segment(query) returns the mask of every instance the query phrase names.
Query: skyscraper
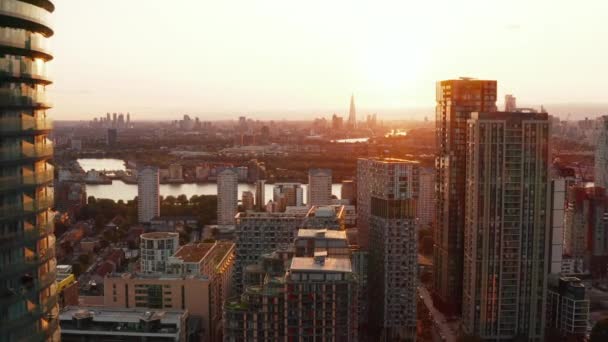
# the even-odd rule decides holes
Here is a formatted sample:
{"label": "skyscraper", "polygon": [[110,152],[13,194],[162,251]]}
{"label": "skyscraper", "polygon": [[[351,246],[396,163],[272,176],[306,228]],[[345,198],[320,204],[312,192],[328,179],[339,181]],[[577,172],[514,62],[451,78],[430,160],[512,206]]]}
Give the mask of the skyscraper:
{"label": "skyscraper", "polygon": [[310,169],[308,175],[307,202],[307,206],[320,205],[327,205],[331,204],[332,169]]}
{"label": "skyscraper", "polygon": [[351,95],[350,106],[349,111],[349,115],[347,124],[349,128],[356,128],[357,121],[356,114],[355,103],[354,99],[354,95],[355,94]]}
{"label": "skyscraper", "polygon": [[549,180],[550,151],[549,147],[550,127],[547,113],[521,112],[514,113],[493,112],[489,113],[473,113],[467,127],[466,194],[464,238],[464,256],[462,322],[465,332],[479,336],[485,340],[510,340],[522,335],[529,341],[542,341],[545,327],[545,311],[551,228],[551,192]]}
{"label": "skyscraper", "polygon": [[234,225],[235,221],[235,216],[238,211],[238,174],[231,169],[226,169],[217,176],[217,219],[218,225]]}
{"label": "skyscraper", "polygon": [[147,166],[138,170],[138,221],[141,223],[149,223],[151,219],[156,216],[160,216],[159,180],[159,171],[157,167]]}
{"label": "skyscraper", "polygon": [[437,182],[435,198],[437,202],[436,213],[436,228],[434,232],[434,284],[433,288],[440,302],[447,304],[446,308],[455,313],[459,313],[462,296],[462,268],[465,189],[466,155],[466,135],[467,121],[470,117],[471,112],[491,112],[496,111],[496,81],[477,80],[466,78],[437,82],[436,131],[437,156],[436,160]]}
{"label": "skyscraper", "polygon": [[598,138],[595,153],[595,186],[602,187],[608,190],[608,116],[603,116],[600,118],[598,118],[599,123],[599,127]]}
{"label": "skyscraper", "polygon": [[369,290],[369,322],[372,335],[382,336],[385,340],[416,340],[416,307],[417,267],[416,201],[419,195],[419,169],[418,162],[398,159],[359,159],[357,164],[358,188],[358,225],[365,228],[363,232],[359,231],[360,238],[359,245],[369,246],[368,286]]}
{"label": "skyscraper", "polygon": [[435,199],[435,170],[430,168],[423,168],[420,173],[420,194],[417,203],[417,216],[421,226],[426,226],[435,221],[435,208],[436,204]]}
{"label": "skyscraper", "polygon": [[246,191],[242,192],[242,205],[244,210],[253,210],[254,208],[254,194],[250,191]]}
{"label": "skyscraper", "polygon": [[256,210],[261,211],[264,207],[266,203],[265,200],[265,180],[261,179],[255,181],[255,204]]}
{"label": "skyscraper", "polygon": [[55,6],[49,1],[29,1],[1,0],[0,8],[0,143],[2,147],[0,153],[0,245],[0,339],[8,341],[43,340],[59,340],[56,275],[55,243],[52,208],[53,204],[53,167],[48,163],[53,154],[53,147],[47,138],[52,128],[45,112],[51,107],[46,98],[46,86],[51,83],[46,71],[46,63],[53,58],[47,47],[47,38],[53,35],[53,30],[47,25]]}

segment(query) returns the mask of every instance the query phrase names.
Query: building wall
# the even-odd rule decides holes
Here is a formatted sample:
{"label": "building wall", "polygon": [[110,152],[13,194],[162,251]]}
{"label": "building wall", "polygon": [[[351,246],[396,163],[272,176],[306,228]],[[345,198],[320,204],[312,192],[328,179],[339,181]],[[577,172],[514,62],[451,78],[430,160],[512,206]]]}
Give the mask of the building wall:
{"label": "building wall", "polygon": [[31,1],[1,0],[0,5],[2,16],[0,20],[0,116],[0,204],[0,295],[1,299],[0,320],[0,339],[8,341],[37,340],[59,340],[57,293],[55,281],[56,264],[53,213],[50,208],[54,207],[53,188],[53,168],[49,162],[53,156],[53,146],[49,138],[52,123],[46,112],[52,107],[46,96],[46,86],[52,82],[46,70],[47,62],[53,58],[47,44],[54,31],[48,25],[55,7],[51,1]]}
{"label": "building wall", "polygon": [[608,116],[603,116],[600,118],[598,118],[599,124],[599,129],[597,141],[596,146],[594,168],[595,166],[595,177],[594,181],[596,186],[605,188],[608,188]]}
{"label": "building wall", "polygon": [[522,334],[532,341],[541,341],[544,335],[545,323],[545,300],[547,283],[548,257],[551,246],[550,236],[551,224],[550,202],[551,191],[548,180],[550,124],[546,113],[535,114],[511,113],[480,113],[469,120],[467,143],[466,212],[464,239],[464,273],[462,318],[465,331],[487,339],[510,339]]}
{"label": "building wall", "polygon": [[434,232],[434,293],[452,312],[459,313],[462,297],[463,247],[465,198],[466,140],[466,133],[467,121],[473,111],[496,111],[496,81],[465,79],[438,81],[436,91],[436,142],[438,153],[436,160],[437,184],[435,197],[437,202],[436,211],[436,228]]}
{"label": "building wall", "polygon": [[329,169],[309,169],[308,179],[307,204],[308,206],[317,205],[327,205],[331,204],[331,199],[332,195],[331,191],[332,181],[332,171]]}

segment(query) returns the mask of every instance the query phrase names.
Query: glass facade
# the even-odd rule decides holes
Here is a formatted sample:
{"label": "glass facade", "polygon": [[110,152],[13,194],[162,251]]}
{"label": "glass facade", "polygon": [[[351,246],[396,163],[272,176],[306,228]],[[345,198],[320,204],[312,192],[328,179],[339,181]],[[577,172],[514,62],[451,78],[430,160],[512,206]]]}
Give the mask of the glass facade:
{"label": "glass facade", "polygon": [[53,234],[53,188],[54,170],[49,162],[53,154],[53,147],[48,137],[51,127],[46,111],[50,106],[46,99],[46,87],[50,82],[46,70],[46,63],[53,58],[49,53],[47,41],[53,32],[48,23],[54,7],[49,0],[1,0],[0,5],[0,341],[59,341],[55,251],[55,238]]}

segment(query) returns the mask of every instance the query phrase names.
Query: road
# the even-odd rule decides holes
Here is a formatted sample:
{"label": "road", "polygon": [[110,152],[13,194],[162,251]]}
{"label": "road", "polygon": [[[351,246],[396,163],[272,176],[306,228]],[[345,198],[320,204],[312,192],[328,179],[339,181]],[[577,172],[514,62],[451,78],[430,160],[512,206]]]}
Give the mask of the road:
{"label": "road", "polygon": [[421,296],[427,308],[431,314],[436,327],[440,330],[441,335],[445,337],[445,342],[456,342],[457,337],[454,333],[449,327],[446,320],[444,315],[436,309],[434,308],[432,300],[430,295],[427,289],[422,286],[418,286],[418,292]]}

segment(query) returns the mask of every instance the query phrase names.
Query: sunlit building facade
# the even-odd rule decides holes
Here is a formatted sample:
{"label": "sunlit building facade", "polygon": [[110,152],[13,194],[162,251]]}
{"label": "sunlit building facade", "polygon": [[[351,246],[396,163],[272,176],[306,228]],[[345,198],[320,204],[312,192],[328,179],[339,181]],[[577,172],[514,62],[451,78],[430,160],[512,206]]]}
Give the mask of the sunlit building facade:
{"label": "sunlit building facade", "polygon": [[442,81],[437,83],[436,94],[436,135],[437,155],[436,162],[437,182],[435,198],[437,202],[436,211],[436,229],[434,229],[434,284],[433,288],[437,299],[454,313],[459,313],[462,296],[463,241],[464,223],[466,152],[466,132],[467,122],[472,112],[491,112],[496,111],[496,104],[497,82],[489,80],[478,80],[466,78]]}
{"label": "sunlit building facade", "polygon": [[53,58],[47,46],[48,38],[54,34],[48,22],[55,6],[48,0],[32,1],[2,0],[0,4],[0,236],[0,341],[59,340],[55,247],[53,215],[50,209],[53,205],[53,168],[49,162],[53,154],[53,147],[48,137],[52,126],[46,112],[51,107],[46,97],[46,88],[51,82],[46,72],[46,63]]}

